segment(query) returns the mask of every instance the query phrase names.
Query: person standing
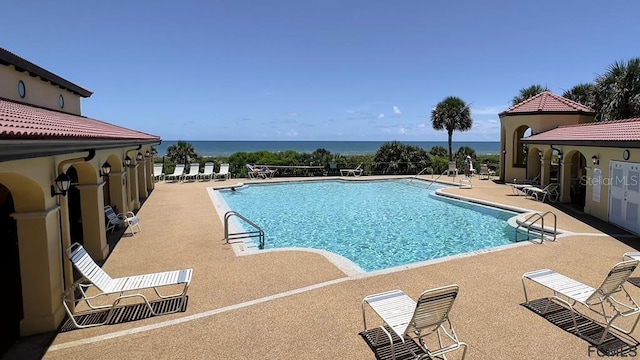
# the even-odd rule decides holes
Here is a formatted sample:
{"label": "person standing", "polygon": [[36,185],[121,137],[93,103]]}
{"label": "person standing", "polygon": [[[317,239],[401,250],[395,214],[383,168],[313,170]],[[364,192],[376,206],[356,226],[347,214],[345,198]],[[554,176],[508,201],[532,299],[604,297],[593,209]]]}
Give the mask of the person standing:
{"label": "person standing", "polygon": [[469,155],[467,155],[465,159],[464,170],[465,175],[466,177],[470,177],[471,175],[471,156]]}

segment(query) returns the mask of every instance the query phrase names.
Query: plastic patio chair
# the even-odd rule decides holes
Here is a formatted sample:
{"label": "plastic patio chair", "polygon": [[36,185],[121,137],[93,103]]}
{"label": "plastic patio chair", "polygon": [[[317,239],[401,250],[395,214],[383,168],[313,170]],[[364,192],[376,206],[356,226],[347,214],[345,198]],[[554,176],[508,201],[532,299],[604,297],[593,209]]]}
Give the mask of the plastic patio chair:
{"label": "plastic patio chair", "polygon": [[200,174],[199,171],[200,166],[199,163],[191,163],[190,166],[189,171],[186,175],[185,173],[182,178],[184,182],[189,181],[189,180],[194,181],[198,180]]}
{"label": "plastic patio chair", "polygon": [[361,175],[363,171],[362,166],[364,164],[360,163],[355,169],[340,169],[341,176],[351,176],[349,175],[355,176],[359,176]]}
{"label": "plastic patio chair", "polygon": [[133,235],[135,235],[134,227],[141,231],[138,217],[134,213],[130,211],[123,213],[117,214],[110,205],[104,207],[105,216],[107,217],[106,231],[111,230],[111,234],[119,224],[126,225]]}
{"label": "plastic patio chair", "polygon": [[212,162],[206,162],[204,166],[204,171],[199,176],[199,180],[203,181],[206,180],[211,180],[215,175],[214,168],[215,164]]}
{"label": "plastic patio chair", "polygon": [[181,181],[184,173],[185,168],[185,164],[176,164],[174,171],[172,174],[166,174],[165,177],[165,182],[167,182],[170,180],[173,182],[177,182]]}
{"label": "plastic patio chair", "polygon": [[228,179],[230,175],[229,170],[230,163],[222,163],[220,167],[220,168],[219,172],[215,173],[214,175],[216,179],[219,178],[223,178]]}

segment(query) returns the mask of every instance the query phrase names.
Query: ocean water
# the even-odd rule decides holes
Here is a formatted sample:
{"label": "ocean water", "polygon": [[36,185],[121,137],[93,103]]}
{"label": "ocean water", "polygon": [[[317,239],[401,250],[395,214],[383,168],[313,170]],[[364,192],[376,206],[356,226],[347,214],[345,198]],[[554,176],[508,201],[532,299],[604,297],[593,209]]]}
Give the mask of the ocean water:
{"label": "ocean water", "polygon": [[[195,147],[198,156],[219,157],[226,157],[238,152],[254,152],[258,151],[279,152],[291,150],[301,153],[311,153],[319,149],[325,149],[333,154],[350,155],[358,155],[375,154],[380,147],[389,141],[190,141],[186,141]],[[454,152],[464,145],[473,148],[478,155],[499,154],[500,142],[457,142],[453,141],[452,146]],[[445,141],[441,142],[426,141],[422,142],[400,142],[404,144],[421,147],[428,151],[437,146],[443,146],[446,150],[449,144]],[[177,144],[176,140],[164,141],[156,147],[159,156],[165,156],[169,145]]]}

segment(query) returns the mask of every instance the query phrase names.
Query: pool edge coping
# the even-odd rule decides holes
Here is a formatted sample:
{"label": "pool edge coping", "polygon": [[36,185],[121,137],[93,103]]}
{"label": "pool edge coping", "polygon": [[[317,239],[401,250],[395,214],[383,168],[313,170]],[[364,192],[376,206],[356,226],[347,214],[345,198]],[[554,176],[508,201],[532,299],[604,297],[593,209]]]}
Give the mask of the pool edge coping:
{"label": "pool edge coping", "polygon": [[[345,274],[348,278],[362,278],[397,272],[430,265],[442,262],[504,250],[515,247],[536,244],[535,239],[523,240],[499,246],[432,259],[367,272],[354,262],[341,255],[326,250],[309,248],[293,247],[260,250],[259,252],[251,237],[228,242],[232,247],[236,256],[242,256],[255,255],[272,252],[289,251],[303,251],[321,255]],[[534,210],[483,200],[445,192],[444,189],[436,189],[433,194],[455,200],[517,213],[509,222],[512,227],[516,228],[511,221],[518,223],[518,217],[524,214],[537,212]],[[287,180],[289,181],[238,183],[234,186],[219,186],[207,187],[207,192],[224,227],[224,214],[218,209],[230,210],[224,199],[215,192],[233,187],[241,187],[253,184],[270,184],[290,182],[298,182],[294,180]],[[578,235],[577,233],[561,229],[556,229],[557,238]],[[240,232],[241,226],[237,220],[232,219],[230,223],[230,229],[236,232]],[[371,179],[365,181],[396,180],[409,179],[414,177],[398,178],[391,179]],[[323,178],[316,179],[318,180],[338,181],[342,178]],[[437,182],[452,187],[460,187],[455,184]],[[437,181],[414,178],[419,180],[433,183]]]}

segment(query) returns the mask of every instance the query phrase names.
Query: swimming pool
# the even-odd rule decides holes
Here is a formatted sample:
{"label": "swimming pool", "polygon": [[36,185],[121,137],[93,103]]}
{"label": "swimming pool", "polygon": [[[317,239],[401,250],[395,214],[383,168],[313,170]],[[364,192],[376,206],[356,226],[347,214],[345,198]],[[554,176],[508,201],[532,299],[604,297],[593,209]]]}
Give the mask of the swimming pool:
{"label": "swimming pool", "polygon": [[252,184],[233,191],[223,190],[219,193],[229,209],[238,212],[261,227],[265,233],[265,249],[297,247],[325,250],[345,257],[365,271],[372,271],[510,244],[514,241],[514,228],[506,221],[517,213],[444,198],[434,194],[435,190],[446,186],[415,180],[384,180],[380,181],[319,181],[266,184]]}

